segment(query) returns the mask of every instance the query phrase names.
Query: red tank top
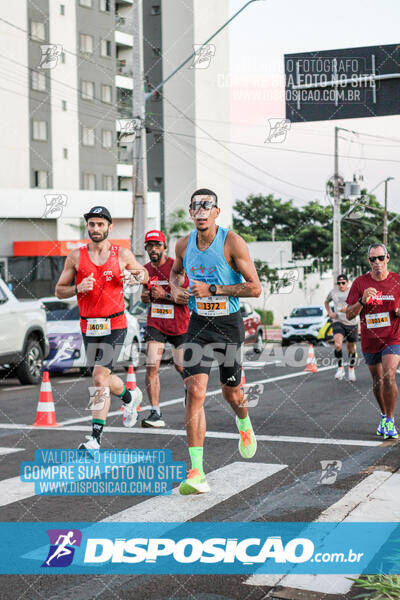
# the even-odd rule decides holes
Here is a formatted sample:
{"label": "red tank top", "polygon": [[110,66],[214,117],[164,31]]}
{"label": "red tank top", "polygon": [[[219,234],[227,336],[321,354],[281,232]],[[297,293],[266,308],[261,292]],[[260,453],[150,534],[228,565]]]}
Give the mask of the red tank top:
{"label": "red tank top", "polygon": [[[147,325],[153,327],[166,334],[174,336],[186,333],[188,326],[190,316],[190,312],[187,305],[179,305],[165,299],[161,299],[150,303],[147,318]],[[153,266],[151,262],[147,263],[145,266],[149,274],[149,281],[146,287],[151,290],[151,286],[161,285],[166,292],[170,293],[169,277],[174,261],[171,257],[168,257],[165,263],[160,267]],[[185,274],[185,281],[183,287],[188,287],[188,279]]]}
{"label": "red tank top", "polygon": [[[91,261],[88,251],[88,244],[80,249],[80,257],[76,279],[77,284],[92,273],[95,279],[93,290],[84,294],[79,293],[77,297],[79,310],[81,317],[92,318],[108,317],[114,314],[125,311],[125,304],[123,292],[123,283],[121,277],[121,268],[119,262],[119,247],[116,245],[111,245],[109,259],[102,265],[98,266]],[[125,314],[111,318],[111,329],[121,329],[127,327],[127,320]],[[86,333],[87,322],[82,318],[80,323],[82,333]]]}

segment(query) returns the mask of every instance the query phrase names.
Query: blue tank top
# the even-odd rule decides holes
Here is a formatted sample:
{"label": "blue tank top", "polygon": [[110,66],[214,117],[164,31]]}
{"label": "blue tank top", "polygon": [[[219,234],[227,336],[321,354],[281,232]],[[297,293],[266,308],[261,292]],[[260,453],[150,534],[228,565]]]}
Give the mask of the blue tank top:
{"label": "blue tank top", "polygon": [[[228,230],[219,225],[216,236],[210,246],[205,251],[200,251],[197,246],[197,230],[191,231],[184,258],[184,268],[189,280],[190,285],[192,280],[203,281],[209,284],[224,285],[234,285],[244,281],[241,273],[234,271],[226,260],[224,253],[224,245]],[[189,300],[189,309],[199,314],[207,314],[210,316],[218,316],[218,311],[222,310],[218,307],[217,312],[213,315],[213,311],[218,303],[223,308],[225,297],[219,296],[214,297],[215,303],[205,302],[201,302],[199,299],[192,296]],[[227,312],[221,314],[231,314],[237,312],[240,307],[240,301],[238,297],[229,297],[226,308]]]}

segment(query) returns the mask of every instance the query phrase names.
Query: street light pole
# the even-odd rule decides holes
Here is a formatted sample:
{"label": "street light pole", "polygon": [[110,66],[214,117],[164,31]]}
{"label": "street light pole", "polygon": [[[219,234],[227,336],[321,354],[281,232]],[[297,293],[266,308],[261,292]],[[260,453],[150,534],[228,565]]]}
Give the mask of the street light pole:
{"label": "street light pole", "polygon": [[339,171],[338,138],[339,127],[335,127],[334,148],[334,195],[333,218],[333,277],[335,282],[342,269],[341,266],[341,230],[340,207]]}
{"label": "street light pole", "polygon": [[385,179],[385,187],[384,204],[383,225],[383,242],[387,248],[388,242],[388,223],[387,219],[388,215],[387,204],[388,189],[388,185],[387,185],[389,181],[394,179],[393,177],[389,177]]}

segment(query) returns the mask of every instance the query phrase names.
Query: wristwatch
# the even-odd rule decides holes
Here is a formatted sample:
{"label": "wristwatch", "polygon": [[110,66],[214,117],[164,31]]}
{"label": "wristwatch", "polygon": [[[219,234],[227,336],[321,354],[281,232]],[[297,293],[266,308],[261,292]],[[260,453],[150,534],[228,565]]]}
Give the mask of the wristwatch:
{"label": "wristwatch", "polygon": [[365,302],[362,301],[362,296],[361,295],[359,299],[358,300],[358,301],[363,307],[365,306]]}
{"label": "wristwatch", "polygon": [[209,288],[211,295],[215,295],[217,291],[217,286],[215,284],[211,284],[210,283]]}
{"label": "wristwatch", "polygon": [[168,300],[171,300],[172,297],[170,293],[167,292],[165,297],[167,301]]}

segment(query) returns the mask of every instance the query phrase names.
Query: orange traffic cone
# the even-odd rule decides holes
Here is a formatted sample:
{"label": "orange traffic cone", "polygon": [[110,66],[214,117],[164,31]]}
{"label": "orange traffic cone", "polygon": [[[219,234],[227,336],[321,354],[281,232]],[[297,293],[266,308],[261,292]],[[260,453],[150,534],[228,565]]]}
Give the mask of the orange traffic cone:
{"label": "orange traffic cone", "polygon": [[246,378],[244,369],[242,366],[241,375],[241,380],[240,384],[243,388],[245,386],[247,382],[246,383]]}
{"label": "orange traffic cone", "polygon": [[52,427],[59,426],[56,420],[55,408],[50,380],[48,371],[44,371],[41,385],[36,417],[33,426],[43,426]]}
{"label": "orange traffic cone", "polygon": [[[128,369],[128,373],[126,381],[126,389],[132,391],[136,389],[137,385],[135,371],[133,364],[130,364]],[[137,408],[138,413],[142,410],[140,406],[140,404]],[[123,406],[122,405],[121,410],[123,410]]]}
{"label": "orange traffic cone", "polygon": [[313,344],[310,344],[309,347],[307,359],[307,363],[305,368],[304,371],[314,373],[318,371],[314,348]]}

